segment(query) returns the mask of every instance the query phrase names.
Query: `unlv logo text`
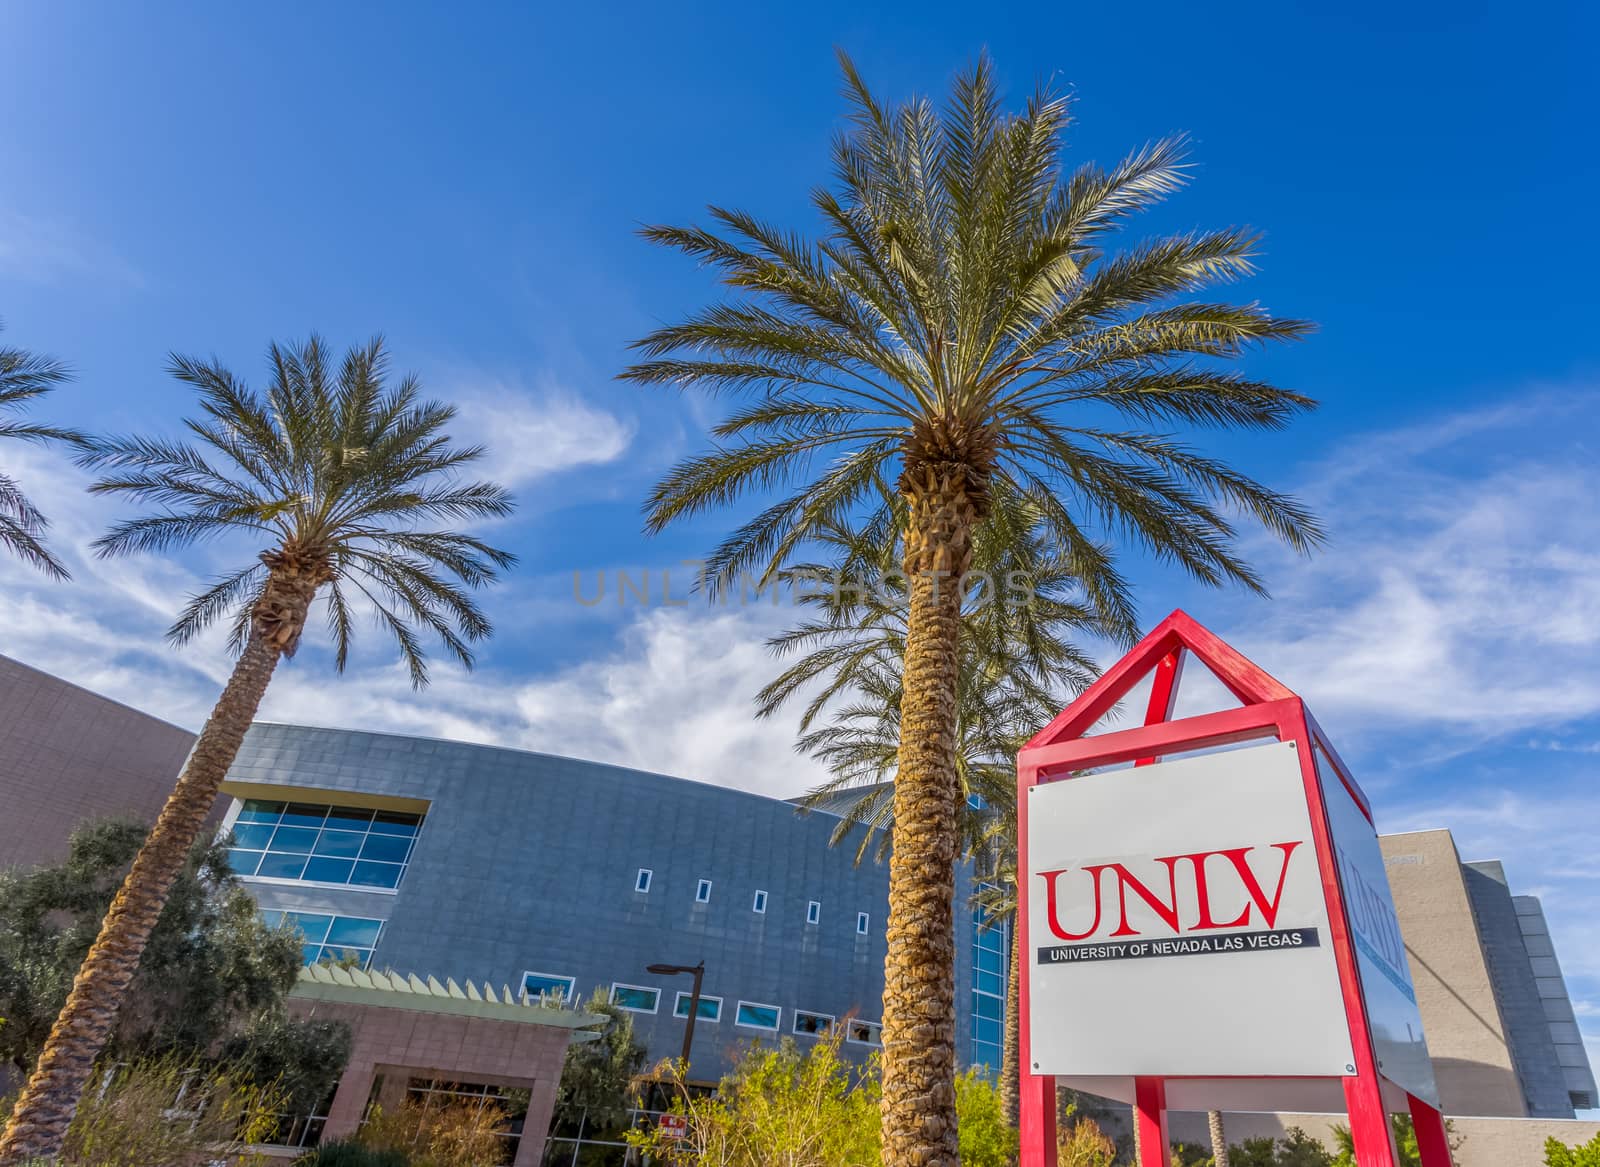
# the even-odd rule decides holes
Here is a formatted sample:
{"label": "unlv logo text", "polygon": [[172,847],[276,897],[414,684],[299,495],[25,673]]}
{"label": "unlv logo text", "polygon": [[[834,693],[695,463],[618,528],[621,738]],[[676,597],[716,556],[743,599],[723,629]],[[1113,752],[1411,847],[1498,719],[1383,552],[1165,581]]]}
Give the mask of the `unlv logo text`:
{"label": "unlv logo text", "polygon": [[[1142,900],[1171,934],[1247,927],[1254,923],[1253,912],[1269,930],[1276,927],[1289,865],[1302,841],[1275,843],[1266,848],[1246,847],[1158,857],[1152,861],[1165,871],[1144,881],[1121,863],[1086,864],[1077,878],[1090,882],[1094,905],[1092,921],[1085,930],[1073,931],[1060,917],[1060,882],[1073,868],[1038,872],[1044,882],[1048,925],[1054,936],[1067,942],[1093,938],[1114,915],[1118,925],[1107,937],[1122,937],[1143,935],[1128,919],[1129,893]],[[1273,892],[1269,895],[1249,861],[1253,851],[1280,863]],[[1185,869],[1193,875],[1193,895],[1180,903],[1179,874]],[[1115,905],[1108,914],[1105,901],[1114,894]]]}

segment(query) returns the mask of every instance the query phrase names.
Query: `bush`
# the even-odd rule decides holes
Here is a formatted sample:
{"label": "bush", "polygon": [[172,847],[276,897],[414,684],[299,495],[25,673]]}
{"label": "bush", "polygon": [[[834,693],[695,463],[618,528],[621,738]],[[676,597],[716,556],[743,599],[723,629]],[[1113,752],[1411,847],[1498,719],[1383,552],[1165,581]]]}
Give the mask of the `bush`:
{"label": "bush", "polygon": [[[201,1073],[176,1060],[167,1059],[110,1067],[86,1089],[67,1135],[62,1163],[74,1167],[188,1167],[238,1155],[274,1126],[282,1098],[274,1091],[227,1072]],[[0,1105],[0,1114],[10,1112],[9,1100]]]}
{"label": "bush", "polygon": [[1063,1127],[1058,1136],[1058,1167],[1115,1167],[1117,1150],[1115,1143],[1093,1119],[1083,1118],[1072,1123],[1070,1127]]}
{"label": "bush", "polygon": [[410,1159],[402,1152],[390,1149],[378,1149],[367,1146],[355,1138],[345,1138],[324,1143],[308,1154],[296,1160],[294,1167],[412,1167]]}
{"label": "bush", "polygon": [[1568,1147],[1553,1137],[1548,1139],[1545,1145],[1545,1167],[1600,1167],[1600,1133],[1585,1144]]}
{"label": "bush", "polygon": [[500,1162],[506,1145],[500,1135],[509,1126],[504,1112],[494,1105],[458,1104],[440,1107],[423,1107],[407,1104],[389,1113],[375,1107],[356,1138],[366,1148],[399,1156],[408,1167],[477,1167]]}

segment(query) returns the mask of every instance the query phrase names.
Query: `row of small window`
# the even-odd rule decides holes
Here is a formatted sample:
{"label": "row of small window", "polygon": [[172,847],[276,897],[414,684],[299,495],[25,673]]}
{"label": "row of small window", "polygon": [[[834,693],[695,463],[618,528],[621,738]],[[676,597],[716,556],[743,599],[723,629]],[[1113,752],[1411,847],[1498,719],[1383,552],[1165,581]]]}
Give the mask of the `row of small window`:
{"label": "row of small window", "polygon": [[[574,999],[576,978],[533,972],[526,972],[523,979],[524,1000],[531,1001],[552,996],[569,1001]],[[614,982],[610,991],[610,1001],[621,1008],[635,1013],[656,1014],[659,1009],[661,989]],[[781,1031],[782,1009],[778,1006],[740,1000],[736,1005],[734,1024],[740,1027],[772,1033]],[[832,1033],[837,1022],[836,1016],[795,1009],[793,1013],[791,1032],[798,1035],[826,1036]],[[845,1038],[848,1042],[866,1045],[879,1045],[881,1026],[877,1023],[848,1018]],[[723,1019],[723,997],[701,994],[696,1014],[697,1021],[717,1023]],[[693,997],[690,992],[677,991],[672,1016],[682,1019],[688,1018]]]}
{"label": "row of small window", "polygon": [[392,890],[398,888],[424,817],[414,814],[349,807],[250,799],[244,802],[232,829],[230,864],[239,876]]}
{"label": "row of small window", "polygon": [[329,961],[336,963],[357,963],[363,970],[368,967],[382,931],[382,920],[289,911],[261,910],[260,917],[272,928],[288,925],[303,934],[303,962],[309,965]]}
{"label": "row of small window", "polygon": [[[635,892],[649,893],[653,878],[653,869],[640,868],[636,877]],[[713,883],[710,879],[701,878],[697,883],[695,902],[703,904],[710,902]],[[768,891],[757,889],[753,895],[751,910],[757,914],[765,914],[768,902]],[[808,901],[806,920],[809,925],[820,925],[821,907],[820,901]],[[857,916],[856,933],[865,936],[870,930],[870,914],[860,911]]]}

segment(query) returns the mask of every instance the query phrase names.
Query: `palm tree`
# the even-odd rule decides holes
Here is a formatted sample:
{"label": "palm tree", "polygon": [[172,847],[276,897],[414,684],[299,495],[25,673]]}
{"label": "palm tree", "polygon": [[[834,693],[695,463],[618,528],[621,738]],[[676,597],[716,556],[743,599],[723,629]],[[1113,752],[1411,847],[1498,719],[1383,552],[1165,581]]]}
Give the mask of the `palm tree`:
{"label": "palm tree", "polygon": [[770,580],[817,531],[862,507],[878,475],[894,482],[908,515],[903,568],[910,582],[894,818],[883,1035],[884,1159],[892,1167],[956,1163],[952,896],[961,800],[955,760],[961,625],[958,580],[969,568],[974,534],[1000,488],[1032,501],[1062,558],[1087,565],[1104,552],[1093,532],[1114,532],[1208,583],[1263,584],[1234,546],[1239,512],[1303,552],[1319,541],[1317,522],[1299,504],[1161,432],[1170,425],[1277,429],[1314,404],[1309,398],[1244,376],[1224,363],[1256,344],[1300,338],[1309,326],[1251,306],[1196,300],[1190,294],[1251,273],[1256,238],[1244,230],[1196,231],[1115,248],[1117,227],[1183,184],[1182,141],[1157,141],[1108,170],[1087,163],[1066,174],[1061,161],[1067,100],[1040,89],[1019,114],[1004,113],[991,63],[984,57],[956,78],[944,112],[920,99],[895,107],[878,101],[846,58],[842,61],[851,122],[834,144],[836,186],[812,196],[825,225],[818,240],[783,231],[741,211],[712,208],[715,228],[649,226],[644,237],[710,265],[735,297],[644,336],[625,380],[701,388],[743,398],[713,429],[715,447],[672,468],[646,503],[651,532],[756,493],[778,493],[719,544],[706,565],[710,586],[725,589],[753,570]]}
{"label": "palm tree", "polygon": [[469,643],[489,636],[491,626],[470,595],[514,561],[512,556],[460,531],[430,527],[507,516],[513,504],[501,486],[462,479],[458,473],[481,455],[481,448],[452,445],[447,432],[454,408],[422,398],[414,377],[386,385],[387,363],[380,340],[353,349],[334,367],[323,341],[314,337],[304,345],[269,348],[270,384],[264,394],[250,389],[220,365],[174,356],[170,371],[198,393],[199,416],[186,422],[189,441],[133,437],[98,441],[85,460],[104,472],[91,489],[153,504],[152,513],[120,523],[95,544],[103,556],[172,551],[209,539],[240,533],[268,543],[256,558],[191,599],[168,634],[181,644],[219,618],[231,616],[237,662],[157,822],[115,899],[0,1142],[0,1165],[41,1158],[53,1161],[165,897],[205,819],[280,660],[295,653],[315,597],[323,595],[338,670],[348,661],[357,600],[366,603],[395,640],[416,687],[428,681],[422,634],[431,632],[464,667],[474,663]]}
{"label": "palm tree", "polygon": [[[0,347],[0,439],[12,438],[38,442],[62,442],[81,447],[84,437],[73,429],[12,420],[6,415],[21,411],[70,378],[68,371],[60,362],[15,348]],[[14,479],[0,470],[0,545],[54,578],[63,580],[69,578],[69,572],[41,541],[49,522],[33,505]]]}
{"label": "palm tree", "polygon": [[[963,853],[975,860],[981,887],[974,899],[990,928],[1012,925],[1016,903],[1016,750],[1095,676],[1095,662],[1069,638],[1074,634],[1126,643],[1136,628],[1125,584],[1105,559],[1094,589],[1084,588],[1072,566],[1052,557],[1035,507],[1001,489],[977,532],[963,611],[955,763],[963,799],[960,822]],[[796,747],[825,763],[833,776],[811,792],[802,805],[841,815],[830,842],[837,846],[859,827],[858,863],[876,840],[879,858],[887,851],[893,825],[893,783],[899,748],[906,613],[902,588],[849,585],[890,579],[902,559],[905,512],[890,491],[879,488],[886,504],[860,532],[831,527],[817,540],[832,551],[832,565],[805,564],[783,574],[816,616],[768,642],[780,654],[802,653],[758,698],[760,715],[771,716],[791,700],[807,696]],[[1017,936],[1013,927],[1000,1072],[1002,1109],[1013,1128],[1018,1119]],[[1112,611],[1097,611],[1080,596],[1089,589],[1114,599]],[[1026,580],[1026,590],[1014,594],[1006,584]]]}

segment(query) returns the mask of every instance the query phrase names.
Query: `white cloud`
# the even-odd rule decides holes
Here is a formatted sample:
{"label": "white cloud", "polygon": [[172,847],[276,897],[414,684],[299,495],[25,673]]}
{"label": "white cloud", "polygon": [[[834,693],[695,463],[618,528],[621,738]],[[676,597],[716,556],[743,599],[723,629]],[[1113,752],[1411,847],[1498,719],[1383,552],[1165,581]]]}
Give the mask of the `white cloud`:
{"label": "white cloud", "polygon": [[507,383],[472,386],[452,392],[450,398],[458,404],[460,437],[486,446],[485,457],[475,466],[479,475],[512,488],[576,467],[605,465],[621,458],[635,435],[632,421],[590,405],[568,390],[550,385],[532,393]]}

